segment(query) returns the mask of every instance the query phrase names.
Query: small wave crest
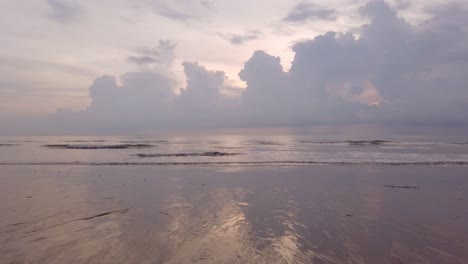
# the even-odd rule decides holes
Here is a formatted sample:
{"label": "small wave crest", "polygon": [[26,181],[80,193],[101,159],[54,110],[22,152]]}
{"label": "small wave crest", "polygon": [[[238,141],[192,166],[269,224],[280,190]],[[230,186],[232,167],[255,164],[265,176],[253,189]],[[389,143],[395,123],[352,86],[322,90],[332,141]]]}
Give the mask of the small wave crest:
{"label": "small wave crest", "polygon": [[147,158],[168,157],[214,157],[229,156],[240,155],[240,153],[229,153],[213,151],[213,152],[192,153],[183,153],[163,154],[160,153],[156,154],[137,154],[133,156],[137,156],[141,158]]}
{"label": "small wave crest", "polygon": [[347,144],[351,146],[369,146],[376,145],[374,146],[383,145],[389,143],[393,143],[395,142],[384,140],[356,140],[336,141],[310,141],[305,140],[301,141],[297,141],[300,143],[309,144],[325,144],[323,145],[331,144],[329,145],[338,144]]}
{"label": "small wave crest", "polygon": [[126,141],[121,141],[121,143],[130,144],[142,144],[159,143],[169,143],[169,141],[163,140],[128,140]]}
{"label": "small wave crest", "polygon": [[106,145],[96,145],[82,144],[84,145],[78,144],[80,145],[72,144],[52,144],[48,145],[44,145],[44,147],[50,148],[63,149],[132,149],[147,148],[154,147],[153,145],[145,144],[126,144]]}
{"label": "small wave crest", "polygon": [[459,145],[468,145],[468,142],[454,142],[456,143],[452,143],[450,144]]}
{"label": "small wave crest", "polygon": [[261,141],[257,141],[253,142],[256,144],[263,145],[269,145],[276,146],[283,145],[283,143],[279,142],[273,141],[259,140]]}
{"label": "small wave crest", "polygon": [[63,142],[72,143],[104,143],[108,141],[105,140],[67,140]]}

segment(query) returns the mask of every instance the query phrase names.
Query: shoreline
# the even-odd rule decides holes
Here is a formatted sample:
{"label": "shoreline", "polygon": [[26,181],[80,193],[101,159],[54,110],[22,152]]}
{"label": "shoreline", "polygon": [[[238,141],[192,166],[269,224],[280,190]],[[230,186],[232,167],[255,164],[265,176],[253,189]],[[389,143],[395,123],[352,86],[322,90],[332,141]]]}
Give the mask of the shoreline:
{"label": "shoreline", "polygon": [[423,166],[446,167],[468,167],[468,161],[432,161],[410,162],[347,162],[349,161],[344,162],[336,161],[338,162],[314,161],[264,161],[252,162],[240,161],[238,162],[234,161],[218,162],[212,161],[214,162],[17,162],[19,163],[11,162],[0,162],[0,166],[190,166],[194,165],[209,166],[289,166],[287,165],[296,166],[308,165],[315,166],[313,165],[322,166],[371,166]]}

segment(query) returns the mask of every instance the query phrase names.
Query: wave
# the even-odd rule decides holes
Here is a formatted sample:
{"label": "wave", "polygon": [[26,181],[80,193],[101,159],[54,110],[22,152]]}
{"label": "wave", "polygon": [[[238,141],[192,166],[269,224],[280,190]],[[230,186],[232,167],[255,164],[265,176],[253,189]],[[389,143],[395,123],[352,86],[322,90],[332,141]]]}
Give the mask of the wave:
{"label": "wave", "polygon": [[166,157],[212,157],[229,156],[240,155],[240,153],[229,153],[213,151],[213,152],[193,153],[184,153],[164,154],[137,154],[133,156],[137,156],[141,158],[145,158]]}
{"label": "wave", "polygon": [[297,143],[312,144],[339,144],[346,143],[346,141],[313,141],[305,140],[301,140],[296,142],[299,142]]}
{"label": "wave", "polygon": [[372,140],[368,141],[345,141],[350,145],[382,145],[386,143],[390,143],[390,141],[382,140]]}
{"label": "wave", "polygon": [[468,166],[468,161],[431,161],[409,162],[365,162],[367,161],[359,162],[335,161],[289,161],[285,160],[283,161],[260,161],[256,162],[242,161],[222,161],[214,162],[216,161],[206,162],[78,162],[80,161],[72,162],[0,162],[0,166],[25,165],[74,165],[97,166],[152,166],[175,165],[238,165],[242,166],[253,165],[262,165],[266,166],[271,165],[371,165],[394,166]]}
{"label": "wave", "polygon": [[356,140],[336,141],[310,141],[304,140],[302,141],[298,141],[299,143],[310,144],[325,144],[323,145],[332,144],[347,144],[353,146],[360,146],[379,145],[383,145],[389,143],[395,143],[395,142],[384,140]]}
{"label": "wave", "polygon": [[67,140],[63,142],[72,143],[104,143],[109,141],[106,140]]}
{"label": "wave", "polygon": [[127,141],[121,141],[121,143],[130,144],[139,144],[156,143],[169,143],[169,141],[163,140],[129,140]]}
{"label": "wave", "polygon": [[154,147],[154,145],[144,144],[126,144],[106,145],[83,145],[63,144],[52,144],[50,145],[45,145],[42,147],[61,149],[132,149],[147,148]]}
{"label": "wave", "polygon": [[17,146],[20,144],[13,144],[7,143],[9,144],[2,144],[4,143],[0,144],[0,147],[8,147]]}
{"label": "wave", "polygon": [[8,140],[4,142],[13,143],[41,143],[46,141],[29,140]]}
{"label": "wave", "polygon": [[265,141],[259,140],[261,141],[255,141],[254,143],[261,145],[284,145],[283,143],[272,141]]}

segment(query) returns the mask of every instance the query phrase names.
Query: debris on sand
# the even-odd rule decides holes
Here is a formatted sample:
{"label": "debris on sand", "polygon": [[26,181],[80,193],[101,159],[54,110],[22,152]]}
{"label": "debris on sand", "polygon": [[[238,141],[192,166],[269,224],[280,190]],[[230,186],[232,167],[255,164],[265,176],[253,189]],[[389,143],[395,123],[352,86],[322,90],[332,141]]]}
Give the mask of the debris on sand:
{"label": "debris on sand", "polygon": [[100,217],[116,213],[120,213],[122,214],[127,213],[129,209],[121,209],[123,210],[119,210],[111,211],[99,214],[87,217],[80,219],[78,220],[90,220]]}
{"label": "debris on sand", "polygon": [[171,216],[167,213],[162,211],[160,211],[160,214],[166,215],[167,216]]}

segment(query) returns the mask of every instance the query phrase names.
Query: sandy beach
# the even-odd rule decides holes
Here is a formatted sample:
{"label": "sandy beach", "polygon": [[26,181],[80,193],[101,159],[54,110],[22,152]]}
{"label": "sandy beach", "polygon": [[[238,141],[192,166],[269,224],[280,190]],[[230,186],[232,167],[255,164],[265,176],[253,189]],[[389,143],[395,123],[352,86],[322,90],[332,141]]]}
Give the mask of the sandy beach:
{"label": "sandy beach", "polygon": [[409,166],[151,166],[24,166],[0,165],[0,263],[454,263],[468,263],[468,230],[466,226],[468,214],[468,181],[465,167]]}

